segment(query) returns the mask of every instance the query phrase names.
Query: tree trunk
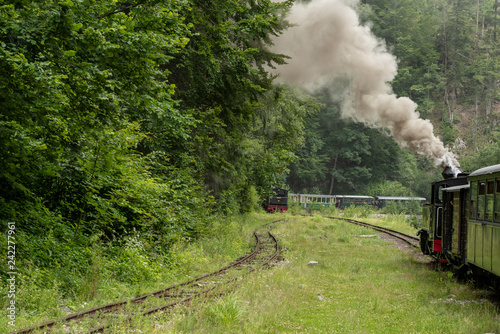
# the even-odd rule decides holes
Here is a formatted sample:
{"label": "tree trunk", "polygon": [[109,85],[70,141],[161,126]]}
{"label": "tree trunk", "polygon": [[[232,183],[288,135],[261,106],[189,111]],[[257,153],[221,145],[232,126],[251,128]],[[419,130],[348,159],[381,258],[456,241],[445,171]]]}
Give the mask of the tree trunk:
{"label": "tree trunk", "polygon": [[449,95],[447,88],[445,86],[445,89],[444,100],[448,110],[448,115],[450,124],[454,123],[453,122],[453,102],[454,101],[450,102]]}
{"label": "tree trunk", "polygon": [[[332,195],[333,190],[334,180],[335,180],[334,173],[332,173],[331,181],[330,186],[329,195]],[[338,153],[335,158],[334,167],[333,166],[333,171],[337,169],[336,168],[338,160]]]}
{"label": "tree trunk", "polygon": [[477,120],[478,116],[478,107],[479,103],[478,102],[479,98],[478,94],[480,93],[476,93],[475,100],[475,117]]}
{"label": "tree trunk", "polygon": [[482,19],[482,26],[481,39],[484,39],[485,26],[484,23],[485,16],[483,14]]}
{"label": "tree trunk", "polygon": [[444,87],[444,101],[448,109],[448,114],[450,119],[451,117],[450,123],[452,123],[453,108],[450,104],[449,88],[448,84],[449,80],[448,75],[448,68],[449,52],[447,40],[446,27],[446,6],[443,6],[443,28],[444,63],[444,76],[446,80],[446,83]]}
{"label": "tree trunk", "polygon": [[478,35],[479,27],[479,0],[477,0],[477,4],[476,17],[476,35]]}
{"label": "tree trunk", "polygon": [[498,4],[498,0],[495,3],[494,8],[495,12],[494,17],[494,29],[493,40],[496,41],[496,36],[497,20],[497,14]]}

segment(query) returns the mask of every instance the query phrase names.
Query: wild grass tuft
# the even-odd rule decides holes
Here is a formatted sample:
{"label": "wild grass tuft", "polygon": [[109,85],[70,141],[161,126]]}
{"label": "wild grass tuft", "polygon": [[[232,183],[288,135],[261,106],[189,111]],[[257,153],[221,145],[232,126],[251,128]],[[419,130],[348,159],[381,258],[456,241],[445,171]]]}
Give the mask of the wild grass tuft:
{"label": "wild grass tuft", "polygon": [[[473,333],[500,332],[498,310],[484,298],[485,291],[471,289],[467,286],[456,282],[448,272],[437,271],[415,260],[411,254],[403,252],[378,238],[359,238],[359,235],[376,233],[363,227],[355,226],[339,220],[323,219],[319,216],[307,217],[293,216],[274,230],[282,244],[286,261],[270,269],[261,270],[243,280],[231,297],[240,308],[226,301],[224,306],[217,306],[216,302],[187,316],[180,323],[192,322],[196,318],[196,327],[188,328],[197,333],[420,333]],[[228,330],[221,318],[214,322],[214,311],[221,307],[226,311],[241,309],[243,304],[243,310]],[[308,265],[309,261],[317,261],[318,265]],[[397,225],[402,222],[390,223],[388,217],[386,223]]]}
{"label": "wild grass tuft", "polygon": [[[20,299],[24,303],[18,320],[23,326],[66,315],[59,305],[67,305],[74,311],[130,297],[140,291],[153,291],[176,282],[184,281],[231,262],[248,251],[253,245],[252,230],[263,224],[283,218],[272,230],[282,245],[284,261],[268,269],[261,269],[243,278],[233,292],[219,298],[200,298],[187,305],[178,306],[168,314],[151,317],[137,317],[129,324],[118,324],[110,333],[138,332],[149,333],[383,333],[500,333],[498,309],[486,298],[488,292],[457,283],[449,272],[436,270],[415,260],[412,255],[401,251],[379,238],[361,238],[360,235],[377,234],[374,231],[339,220],[328,218],[313,212],[313,216],[298,216],[290,214],[251,214],[216,223],[212,234],[190,244],[178,242],[175,254],[167,254],[163,262],[146,261],[143,265],[150,274],[133,283],[120,282],[111,271],[112,263],[97,251],[91,260],[99,266],[83,278],[91,281],[73,296],[62,296],[56,286],[42,288],[28,282],[29,279],[39,280],[51,272],[32,272],[20,287]],[[359,219],[397,229],[415,230],[403,216],[385,216]],[[140,248],[130,247],[114,260],[122,261],[130,255],[140,255]],[[164,263],[163,267],[153,270],[156,263]],[[163,301],[151,300],[149,306]],[[85,300],[95,292],[95,299]],[[316,261],[317,265],[310,265],[309,261]],[[134,261],[142,261],[140,256]]]}

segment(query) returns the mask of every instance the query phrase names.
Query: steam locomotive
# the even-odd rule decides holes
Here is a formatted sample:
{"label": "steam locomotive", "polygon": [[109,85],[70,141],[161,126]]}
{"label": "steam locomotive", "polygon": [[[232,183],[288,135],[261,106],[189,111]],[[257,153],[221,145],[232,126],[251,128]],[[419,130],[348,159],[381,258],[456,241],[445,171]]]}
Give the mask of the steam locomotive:
{"label": "steam locomotive", "polygon": [[271,213],[278,212],[283,212],[288,210],[288,191],[284,189],[278,188],[274,188],[273,190],[275,194],[270,198],[269,199],[267,205],[267,212]]}
{"label": "steam locomotive", "polygon": [[448,263],[452,265],[458,270],[473,272],[475,276],[485,277],[498,287],[500,279],[500,165],[494,165],[477,170],[469,174],[460,172],[456,175],[449,166],[443,172],[444,180],[438,181],[432,184],[431,202],[423,205],[422,228],[417,232],[420,242],[420,246],[423,253],[437,258],[443,263]]}

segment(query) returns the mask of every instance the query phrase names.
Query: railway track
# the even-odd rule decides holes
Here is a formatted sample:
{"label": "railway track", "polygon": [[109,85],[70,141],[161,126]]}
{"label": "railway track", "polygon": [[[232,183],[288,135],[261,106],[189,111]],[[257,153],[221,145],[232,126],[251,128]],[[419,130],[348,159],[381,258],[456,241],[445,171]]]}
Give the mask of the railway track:
{"label": "railway track", "polygon": [[169,287],[124,301],[104,305],[67,316],[63,318],[46,322],[40,325],[16,331],[9,334],[58,332],[73,333],[102,333],[116,326],[124,326],[138,316],[146,316],[165,313],[177,305],[187,304],[199,297],[208,298],[224,294],[235,288],[238,281],[251,272],[268,265],[278,257],[280,250],[277,238],[270,231],[271,225],[262,226],[270,230],[254,230],[255,247],[250,253],[230,264],[218,270],[179,284],[173,285]]}
{"label": "railway track", "polygon": [[328,218],[342,220],[347,222],[372,229],[377,231],[382,232],[392,237],[402,241],[413,247],[418,248],[420,247],[419,242],[419,238],[415,236],[406,234],[390,229],[370,224],[351,219],[338,217],[330,217]]}

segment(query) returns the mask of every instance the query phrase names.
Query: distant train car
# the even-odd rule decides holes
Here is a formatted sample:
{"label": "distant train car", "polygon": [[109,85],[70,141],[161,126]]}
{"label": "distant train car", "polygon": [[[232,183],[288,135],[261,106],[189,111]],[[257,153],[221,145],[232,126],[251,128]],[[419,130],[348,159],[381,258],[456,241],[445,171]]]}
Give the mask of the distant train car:
{"label": "distant train car", "polygon": [[267,211],[271,213],[278,212],[284,212],[288,210],[288,191],[284,189],[278,188],[274,188],[275,195],[273,196],[268,200]]}
{"label": "distant train car", "polygon": [[372,205],[374,200],[374,197],[370,196],[360,195],[335,195],[336,200],[335,204],[337,208],[343,209],[351,206]]}
{"label": "distant train car", "polygon": [[296,203],[305,208],[317,209],[323,207],[335,206],[336,208],[343,209],[351,206],[372,205],[380,209],[391,203],[397,203],[406,204],[412,202],[417,202],[421,206],[426,199],[422,197],[402,197],[380,196],[352,195],[329,195],[307,194],[297,194],[291,193],[288,195],[290,201]]}
{"label": "distant train car", "polygon": [[471,174],[461,173],[453,176],[448,167],[443,173],[445,179],[432,184],[432,194],[430,203],[424,205],[423,212],[422,228],[417,233],[420,239],[420,245],[423,253],[433,255],[442,261],[453,264],[455,268],[471,270],[477,274],[491,278],[492,283],[498,285],[500,273],[500,165],[494,165],[477,170]]}
{"label": "distant train car", "polygon": [[422,197],[405,197],[385,196],[375,196],[373,204],[379,209],[381,209],[392,203],[401,204],[405,205],[413,202],[417,202],[421,207],[426,200],[426,198]]}
{"label": "distant train car", "polygon": [[334,205],[335,201],[335,196],[329,195],[305,194],[289,194],[290,201],[292,201],[304,207],[305,208],[316,209],[329,206]]}
{"label": "distant train car", "polygon": [[334,206],[341,209],[351,206],[358,206],[366,204],[371,206],[373,203],[374,197],[370,196],[358,195],[329,195],[307,194],[289,194],[290,200],[304,207],[304,208],[317,209],[324,207]]}

